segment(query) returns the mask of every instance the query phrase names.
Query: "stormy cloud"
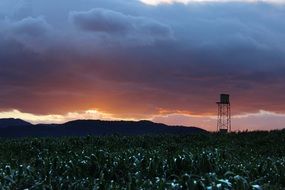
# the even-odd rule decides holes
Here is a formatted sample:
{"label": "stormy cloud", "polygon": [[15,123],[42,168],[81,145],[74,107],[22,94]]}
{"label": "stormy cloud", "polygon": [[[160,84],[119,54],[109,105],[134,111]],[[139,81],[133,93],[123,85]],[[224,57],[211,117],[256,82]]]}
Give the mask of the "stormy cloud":
{"label": "stormy cloud", "polygon": [[65,0],[54,9],[55,1],[31,0],[22,1],[14,0],[3,0],[0,4],[0,111],[15,110],[35,114],[66,114],[70,112],[80,112],[93,109],[121,118],[150,118],[162,114],[214,115],[216,111],[215,103],[220,92],[232,94],[233,110],[235,115],[258,113],[262,110],[284,114],[285,88],[285,22],[284,24],[285,8],[282,4],[236,2],[232,3],[192,3],[161,4],[150,6],[139,1],[113,1]]}

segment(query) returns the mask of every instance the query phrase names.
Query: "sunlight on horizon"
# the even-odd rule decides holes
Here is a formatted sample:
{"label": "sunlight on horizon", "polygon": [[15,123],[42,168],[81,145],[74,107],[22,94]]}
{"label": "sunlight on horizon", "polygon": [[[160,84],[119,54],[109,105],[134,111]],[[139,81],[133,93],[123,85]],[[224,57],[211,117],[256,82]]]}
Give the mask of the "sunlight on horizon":
{"label": "sunlight on horizon", "polygon": [[13,118],[22,119],[26,121],[30,122],[34,124],[45,123],[61,123],[66,122],[71,120],[82,119],[100,119],[104,120],[109,118],[110,120],[110,115],[98,112],[97,110],[89,110],[82,112],[70,112],[66,114],[62,115],[57,114],[43,115],[39,115],[28,113],[24,113],[18,110],[10,110],[12,111],[0,112],[0,118]]}
{"label": "sunlight on horizon", "polygon": [[[194,115],[179,113],[172,113],[158,114],[146,117],[149,119],[141,118],[120,118],[113,115],[109,113],[100,112],[94,109],[84,111],[78,112],[71,112],[64,114],[39,115],[28,113],[24,113],[18,110],[13,110],[2,112],[0,112],[0,118],[11,118],[20,119],[24,120],[33,124],[49,124],[53,123],[56,124],[63,123],[74,120],[87,119],[96,120],[117,121],[115,120],[126,121],[130,121],[149,120],[158,123],[163,123],[168,125],[191,126],[202,128],[211,131],[216,131],[216,123],[217,119],[215,115],[209,116],[211,115]],[[244,130],[269,130],[281,128],[285,122],[285,114],[270,112],[262,110],[256,113],[250,113],[232,116],[233,122],[233,131]],[[275,126],[275,128],[271,128],[271,126]]]}

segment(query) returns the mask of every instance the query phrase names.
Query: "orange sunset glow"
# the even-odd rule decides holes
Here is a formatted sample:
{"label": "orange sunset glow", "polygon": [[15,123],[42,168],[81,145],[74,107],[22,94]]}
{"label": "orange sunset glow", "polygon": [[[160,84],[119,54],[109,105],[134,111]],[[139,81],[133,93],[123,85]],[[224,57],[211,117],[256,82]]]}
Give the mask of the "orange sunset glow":
{"label": "orange sunset glow", "polygon": [[[209,130],[215,130],[216,125],[217,107],[216,102],[221,92],[231,94],[233,125],[234,130],[266,130],[283,128],[285,119],[284,96],[285,89],[284,84],[285,59],[284,52],[284,20],[284,4],[280,1],[269,0],[259,1],[236,1],[232,3],[228,1],[187,1],[156,1],[104,2],[68,3],[53,10],[53,3],[48,1],[35,2],[15,1],[5,1],[0,2],[0,117],[20,118],[35,123],[58,123],[76,119],[137,120],[149,120],[174,125],[196,126]],[[268,10],[265,17],[264,9]],[[232,14],[234,9],[238,14]]]}

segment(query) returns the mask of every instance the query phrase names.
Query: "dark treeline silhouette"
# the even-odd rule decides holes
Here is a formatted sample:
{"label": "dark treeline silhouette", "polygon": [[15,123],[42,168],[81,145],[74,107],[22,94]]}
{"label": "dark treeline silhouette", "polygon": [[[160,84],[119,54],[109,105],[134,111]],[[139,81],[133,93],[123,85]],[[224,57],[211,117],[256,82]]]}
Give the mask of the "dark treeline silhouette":
{"label": "dark treeline silhouette", "polygon": [[61,124],[40,124],[34,125],[25,121],[18,119],[0,119],[0,137],[45,137],[76,136],[96,135],[98,136],[119,134],[117,135],[148,135],[155,134],[153,135],[164,134],[188,134],[200,132],[206,132],[205,130],[198,128],[194,127],[176,126],[169,126],[164,124],[156,123],[149,121],[112,121],[90,120],[76,120]]}

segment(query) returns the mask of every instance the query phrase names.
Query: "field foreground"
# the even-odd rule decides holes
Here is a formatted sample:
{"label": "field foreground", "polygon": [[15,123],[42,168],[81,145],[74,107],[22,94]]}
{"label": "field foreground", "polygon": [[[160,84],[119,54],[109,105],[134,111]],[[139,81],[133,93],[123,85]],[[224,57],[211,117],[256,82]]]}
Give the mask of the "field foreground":
{"label": "field foreground", "polygon": [[0,139],[0,189],[121,189],[205,189],[209,190],[222,189],[233,189],[237,190],[250,189],[285,189],[285,130],[281,131],[222,134],[196,134],[185,136],[147,136],[125,137],[117,136],[103,137],[51,138]]}

